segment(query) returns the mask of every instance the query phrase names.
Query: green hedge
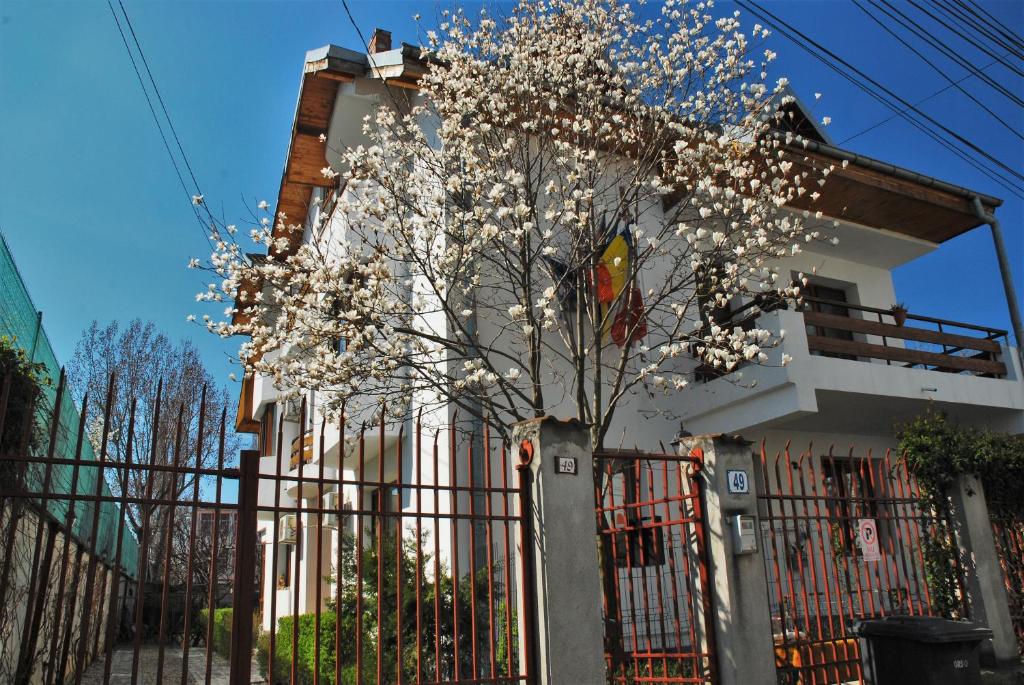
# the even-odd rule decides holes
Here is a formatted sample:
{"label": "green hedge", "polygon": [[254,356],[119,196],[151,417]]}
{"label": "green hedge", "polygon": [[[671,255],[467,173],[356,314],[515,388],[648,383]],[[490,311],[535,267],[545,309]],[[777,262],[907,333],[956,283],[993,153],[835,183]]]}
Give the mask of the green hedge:
{"label": "green hedge", "polygon": [[[305,614],[298,616],[297,685],[311,685],[314,681],[313,674],[316,640],[315,614]],[[279,619],[274,648],[274,672],[270,682],[274,685],[291,683],[292,645],[294,622],[293,616],[286,616]],[[319,642],[320,646],[320,682],[334,682],[336,655],[335,651],[336,613],[324,610],[320,616]],[[364,645],[362,659],[364,682],[376,682],[376,655],[371,645]],[[257,640],[257,659],[263,673],[267,674],[270,648],[268,633],[261,633]],[[356,685],[356,669],[354,664],[350,663],[341,667],[341,685]],[[355,628],[345,625],[349,622],[343,617],[343,630]],[[351,659],[343,657],[343,662]]]}
{"label": "green hedge", "polygon": [[[232,640],[231,632],[232,630],[233,612],[232,608],[228,607],[214,610],[212,645],[214,651],[226,659],[230,659]],[[199,613],[199,622],[201,634],[206,637],[208,628],[208,609],[202,609]]]}

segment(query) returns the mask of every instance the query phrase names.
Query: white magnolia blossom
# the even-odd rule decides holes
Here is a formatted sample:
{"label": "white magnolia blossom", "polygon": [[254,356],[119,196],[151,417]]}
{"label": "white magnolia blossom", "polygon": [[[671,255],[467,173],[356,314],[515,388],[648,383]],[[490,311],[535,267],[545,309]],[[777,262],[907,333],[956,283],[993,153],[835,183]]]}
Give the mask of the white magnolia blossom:
{"label": "white magnolia blossom", "polygon": [[[326,217],[301,246],[304,229],[281,215],[257,224],[249,236],[270,255],[256,260],[221,231],[214,231],[215,250],[206,268],[217,278],[196,300],[233,303],[226,320],[205,322],[214,334],[248,336],[238,355],[248,370],[267,375],[282,387],[315,388],[337,406],[386,404],[397,417],[413,403],[446,402],[487,416],[497,426],[567,408],[592,426],[595,445],[602,442],[616,408],[645,392],[661,411],[671,412],[671,403],[657,398],[685,389],[695,374],[732,370],[745,363],[765,363],[778,338],[754,326],[755,314],[800,293],[773,266],[817,236],[791,206],[815,201],[826,170],[787,146],[779,123],[787,80],[766,81],[774,53],[757,47],[768,34],[761,25],[744,32],[737,13],[715,18],[712,3],[667,0],[643,16],[619,0],[524,0],[505,18],[446,13],[421,50],[431,66],[421,79],[417,98],[397,88],[363,124],[368,143],[341,149],[342,162],[322,171],[339,183]],[[631,243],[605,262],[615,230]],[[742,304],[747,314],[729,317]]]}

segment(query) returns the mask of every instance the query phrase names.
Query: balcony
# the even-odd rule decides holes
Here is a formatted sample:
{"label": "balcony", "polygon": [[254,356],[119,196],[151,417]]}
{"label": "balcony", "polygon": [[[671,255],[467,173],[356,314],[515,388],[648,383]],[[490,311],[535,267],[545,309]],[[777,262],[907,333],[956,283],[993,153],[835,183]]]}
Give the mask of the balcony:
{"label": "balcony", "polygon": [[298,468],[300,461],[304,465],[313,462],[313,434],[311,430],[306,430],[291,441],[289,465],[290,470],[294,470]]}
{"label": "balcony", "polygon": [[[693,433],[740,432],[751,434],[768,429],[861,435],[891,435],[894,425],[932,408],[947,412],[953,419],[986,424],[997,430],[1024,432],[1024,385],[1017,355],[1008,344],[1006,332],[989,327],[823,299],[805,298],[802,311],[780,310],[759,314],[753,324],[776,333],[785,332],[780,345],[771,351],[766,365],[746,365],[728,374],[704,375],[704,381],[678,397],[684,429]],[[783,367],[783,353],[792,359]]]}
{"label": "balcony", "polygon": [[[1008,340],[1006,331],[987,327],[895,311],[891,309],[880,309],[818,298],[805,297],[803,316],[807,331],[807,346],[811,354],[867,361],[882,361],[891,366],[894,362],[907,368],[925,369],[947,373],[963,373],[988,377],[1001,378],[1007,376],[1007,367],[999,358]],[[833,310],[846,310],[847,315],[824,312],[826,308]]]}

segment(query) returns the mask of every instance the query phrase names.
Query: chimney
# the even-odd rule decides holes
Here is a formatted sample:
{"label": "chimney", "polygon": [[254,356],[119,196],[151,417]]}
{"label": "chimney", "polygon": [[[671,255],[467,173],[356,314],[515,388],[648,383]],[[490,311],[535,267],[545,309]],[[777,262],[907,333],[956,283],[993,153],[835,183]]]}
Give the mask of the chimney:
{"label": "chimney", "polygon": [[392,50],[392,41],[391,32],[376,27],[373,33],[368,46],[369,53],[374,54]]}

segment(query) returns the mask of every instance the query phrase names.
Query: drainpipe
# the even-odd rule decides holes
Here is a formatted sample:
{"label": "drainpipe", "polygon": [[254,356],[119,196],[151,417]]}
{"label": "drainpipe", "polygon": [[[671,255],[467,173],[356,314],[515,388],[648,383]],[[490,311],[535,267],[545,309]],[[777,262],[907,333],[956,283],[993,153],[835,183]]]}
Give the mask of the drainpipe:
{"label": "drainpipe", "polygon": [[972,201],[976,216],[990,226],[993,241],[1001,274],[1006,299],[1017,346],[1017,355],[1024,370],[1024,351],[1022,347],[1024,343],[1024,328],[1017,302],[1016,294],[1012,279],[1012,275],[1000,224],[994,213],[990,214],[985,212],[980,199],[978,195],[973,195]]}

